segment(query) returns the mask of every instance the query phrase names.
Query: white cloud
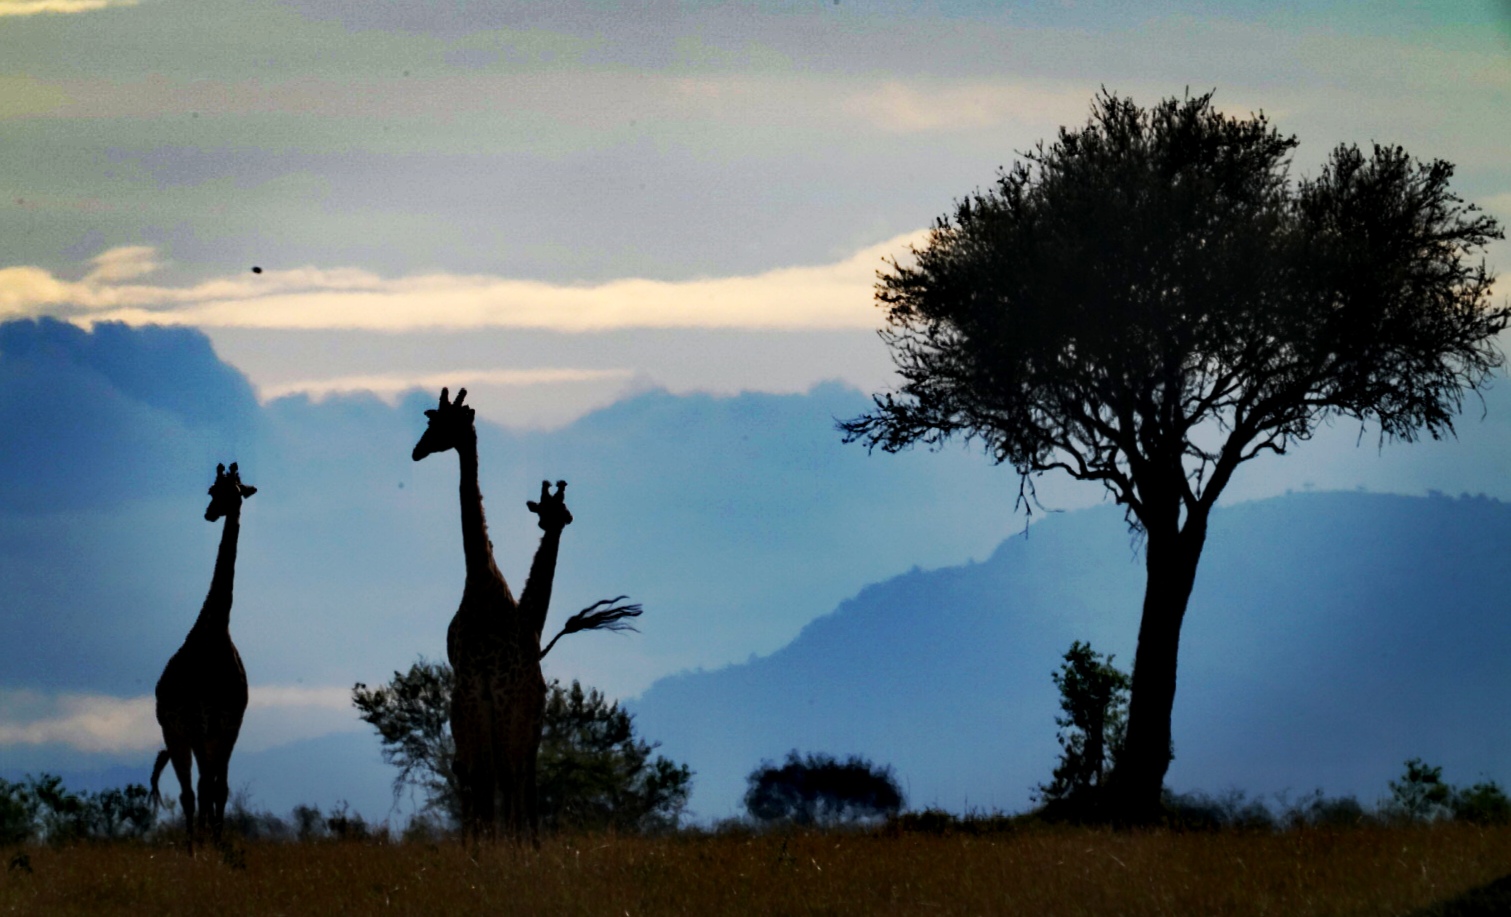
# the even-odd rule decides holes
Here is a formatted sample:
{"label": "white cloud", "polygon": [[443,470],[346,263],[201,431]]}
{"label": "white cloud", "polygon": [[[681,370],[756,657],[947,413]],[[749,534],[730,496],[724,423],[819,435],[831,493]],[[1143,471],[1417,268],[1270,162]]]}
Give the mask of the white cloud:
{"label": "white cloud", "polygon": [[1042,87],[1015,81],[939,81],[927,83],[890,80],[851,95],[845,106],[847,110],[872,126],[891,132],[904,133],[951,131],[976,131],[1009,123],[1054,124],[1073,121],[1082,116],[1088,104],[1085,86],[1078,82]]}
{"label": "white cloud", "polygon": [[48,13],[63,14],[89,12],[110,7],[126,7],[138,5],[139,0],[0,0],[0,17],[9,16],[27,16]]}
{"label": "white cloud", "polygon": [[466,369],[435,373],[392,373],[353,375],[318,379],[304,379],[259,386],[259,395],[264,401],[294,394],[305,394],[317,399],[336,394],[364,391],[387,397],[415,388],[430,390],[444,386],[475,387],[481,385],[515,387],[584,382],[598,382],[631,379],[633,372],[627,369],[538,368],[534,369]]}
{"label": "white cloud", "polygon": [[155,249],[149,246],[123,246],[110,249],[92,259],[93,269],[82,281],[87,284],[113,283],[137,278],[154,272],[161,266],[155,259]]}
{"label": "white cloud", "polygon": [[[86,753],[148,752],[162,747],[162,734],[155,715],[155,699],[151,696],[123,698],[96,694],[48,694],[24,690],[0,690],[0,745],[62,745]],[[333,732],[357,730],[361,726],[350,703],[350,688],[334,686],[267,685],[250,687],[249,705],[237,749],[257,750]]]}
{"label": "white cloud", "polygon": [[161,734],[155,719],[154,699],[150,697],[120,698],[101,695],[64,695],[50,697],[29,691],[0,691],[0,745],[30,745],[61,744],[86,752],[114,752],[143,750],[161,743]]}
{"label": "white cloud", "polygon": [[485,275],[434,274],[388,279],[360,269],[303,268],[219,278],[183,288],[124,283],[156,268],[153,249],[137,246],[109,250],[94,260],[95,270],[79,281],[64,281],[37,267],[0,268],[0,318],[53,315],[87,325],[100,321],[120,321],[130,324],[185,324],[208,328],[359,329],[390,331],[503,327],[579,332],[634,328],[699,328],[809,330],[876,327],[879,318],[872,302],[874,276],[884,257],[905,255],[909,244],[923,240],[922,232],[895,237],[834,264],[778,269],[751,276],[673,281],[626,279],[590,286],[563,285]]}

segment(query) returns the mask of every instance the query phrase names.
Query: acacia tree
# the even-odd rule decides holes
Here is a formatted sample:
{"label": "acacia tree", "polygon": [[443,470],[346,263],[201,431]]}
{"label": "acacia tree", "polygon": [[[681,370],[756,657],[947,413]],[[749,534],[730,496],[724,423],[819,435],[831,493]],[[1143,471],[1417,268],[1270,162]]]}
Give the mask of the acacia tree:
{"label": "acacia tree", "polygon": [[990,189],[957,202],[906,264],[893,260],[878,274],[877,299],[888,312],[882,333],[902,380],[900,391],[875,396],[873,411],[840,424],[847,440],[890,451],[964,437],[1020,473],[1020,497],[1032,502],[1032,476],[1054,469],[1104,486],[1142,537],[1147,578],[1134,665],[1126,745],[1110,782],[1122,817],[1139,820],[1155,816],[1170,755],[1179,635],[1213,506],[1240,464],[1265,452],[1281,454],[1336,416],[1377,425],[1381,440],[1448,436],[1466,391],[1481,389],[1503,358],[1493,341],[1511,310],[1490,304],[1491,272],[1470,257],[1502,233],[1496,222],[1450,192],[1451,163],[1416,161],[1398,146],[1336,147],[1315,178],[1291,179],[1287,170],[1296,139],[1279,135],[1261,114],[1242,119],[1220,113],[1207,95],[1165,100],[1148,110],[1106,92],[1095,98],[1089,122],[1027,152]]}

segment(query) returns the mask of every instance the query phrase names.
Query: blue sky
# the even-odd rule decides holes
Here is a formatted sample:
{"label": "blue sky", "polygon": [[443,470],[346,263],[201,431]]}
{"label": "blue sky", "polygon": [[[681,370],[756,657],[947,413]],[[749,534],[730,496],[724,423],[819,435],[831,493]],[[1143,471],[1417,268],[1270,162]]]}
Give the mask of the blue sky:
{"label": "blue sky", "polygon": [[[267,409],[285,397],[375,394],[375,418],[411,390],[466,385],[481,413],[541,455],[590,435],[572,426],[590,411],[661,390],[689,398],[750,392],[798,397],[828,379],[869,393],[891,384],[870,285],[885,256],[902,256],[934,218],[1062,124],[1081,124],[1101,86],[1142,101],[1214,88],[1225,111],[1262,112],[1301,141],[1293,170],[1305,175],[1339,142],[1400,143],[1418,157],[1452,160],[1461,195],[1511,224],[1511,7],[1504,3],[772,3],[460,3],[435,0],[0,0],[0,321],[49,315],[87,327],[104,320],[197,327]],[[731,610],[700,649],[670,626],[627,655],[595,654],[577,670],[619,694],[635,694],[663,674],[769,652],[864,583],[910,565],[960,562],[1017,529],[1010,476],[988,500],[962,500],[878,557],[813,525],[825,506],[792,517],[815,568],[835,570],[832,584],[789,601],[767,624]],[[1484,492],[1509,498],[1499,413],[1458,443],[1354,450],[1355,430],[1334,430],[1284,460],[1253,463],[1233,486],[1236,499],[1309,486]],[[0,747],[58,734],[32,727],[116,710],[118,732],[146,710],[126,686],[24,684],[11,679],[0,696]],[[270,711],[308,707],[315,732],[344,716],[345,669],[303,686],[285,672],[261,686]],[[1062,508],[1097,503],[1096,490],[1046,481],[1046,497]],[[964,466],[954,459],[900,500],[915,509]],[[417,647],[397,634],[370,679],[411,660]],[[202,593],[201,572],[187,564],[176,594],[191,613]],[[1511,267],[1511,246],[1498,242],[1486,255],[1493,269]],[[780,503],[755,501],[728,510],[781,514]],[[509,487],[538,473],[509,458]],[[705,414],[740,413],[734,402],[698,402]],[[832,388],[810,404],[843,403]]]}

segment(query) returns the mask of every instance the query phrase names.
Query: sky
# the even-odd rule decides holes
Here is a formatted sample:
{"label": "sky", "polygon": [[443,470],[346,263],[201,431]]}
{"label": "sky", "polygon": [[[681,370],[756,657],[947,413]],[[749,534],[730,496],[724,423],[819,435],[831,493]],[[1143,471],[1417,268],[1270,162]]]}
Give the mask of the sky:
{"label": "sky", "polygon": [[[90,327],[99,321],[193,326],[247,379],[257,400],[371,393],[393,406],[411,389],[467,386],[483,417],[516,430],[564,431],[591,411],[650,393],[799,395],[828,380],[872,393],[892,384],[871,285],[886,257],[900,257],[957,198],[988,185],[1017,152],[1084,120],[1101,88],[1144,102],[1213,89],[1220,108],[1241,115],[1259,111],[1300,140],[1292,171],[1309,175],[1337,143],[1399,143],[1417,157],[1453,161],[1457,192],[1511,225],[1511,3],[1058,2],[523,3],[440,0],[0,0],[0,321],[48,316]],[[146,716],[141,695],[53,694],[13,682],[0,700],[0,746],[36,740],[39,725]],[[1245,496],[1265,496],[1310,480],[1353,487],[1350,476],[1301,458],[1250,477]],[[344,686],[267,684],[253,697],[269,711],[301,705],[336,716]],[[708,655],[666,653],[612,684],[622,694],[642,690],[655,675],[744,657],[733,642]],[[801,605],[763,637],[741,632],[751,652],[769,652],[846,593]],[[1504,464],[1480,454],[1438,488],[1492,491]],[[916,562],[963,560],[989,539],[978,533]],[[1492,269],[1511,269],[1511,245],[1496,242],[1485,255]],[[865,584],[859,568],[837,590]],[[1094,487],[1069,500],[1096,502]]]}
{"label": "sky", "polygon": [[[1219,106],[1238,114],[1260,111],[1301,140],[1294,170],[1305,175],[1336,143],[1401,143],[1416,156],[1455,162],[1460,194],[1511,221],[1511,15],[1505,2],[1401,3],[590,3],[260,0],[0,0],[0,113],[6,189],[0,201],[0,318],[39,315],[197,325],[265,396],[369,389],[387,395],[448,379],[499,392],[485,410],[504,423],[555,426],[636,390],[797,392],[830,378],[871,390],[887,385],[890,363],[875,339],[871,281],[884,256],[901,256],[933,219],[1060,125],[1083,123],[1100,87],[1143,100],[1215,88]],[[1511,261],[1500,244],[1491,263]]]}

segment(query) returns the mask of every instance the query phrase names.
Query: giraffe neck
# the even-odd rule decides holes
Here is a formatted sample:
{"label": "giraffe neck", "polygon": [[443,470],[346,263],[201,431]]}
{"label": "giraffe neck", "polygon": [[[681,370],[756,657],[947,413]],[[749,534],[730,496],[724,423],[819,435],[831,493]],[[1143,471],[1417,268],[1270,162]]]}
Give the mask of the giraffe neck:
{"label": "giraffe neck", "polygon": [[532,561],[531,567],[519,602],[521,613],[530,624],[538,640],[548,613],[561,537],[561,529],[546,529]]}
{"label": "giraffe neck", "polygon": [[233,598],[234,578],[239,530],[239,510],[226,513],[210,588],[193,630],[200,632],[227,633]]}
{"label": "giraffe neck", "polygon": [[485,518],[478,476],[478,458],[476,434],[474,429],[456,449],[460,462],[460,484],[459,488],[463,544],[467,576],[468,580],[502,578],[494,561]]}

